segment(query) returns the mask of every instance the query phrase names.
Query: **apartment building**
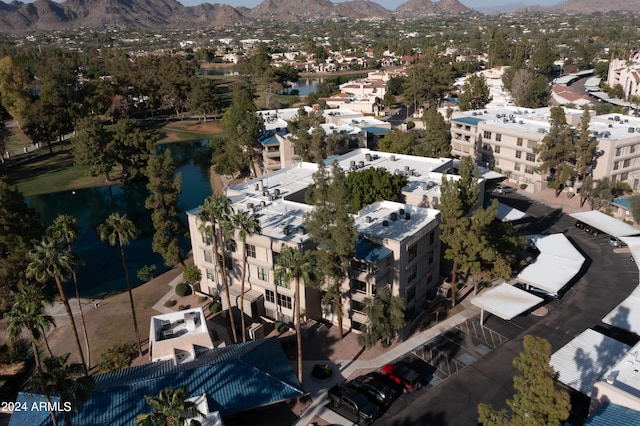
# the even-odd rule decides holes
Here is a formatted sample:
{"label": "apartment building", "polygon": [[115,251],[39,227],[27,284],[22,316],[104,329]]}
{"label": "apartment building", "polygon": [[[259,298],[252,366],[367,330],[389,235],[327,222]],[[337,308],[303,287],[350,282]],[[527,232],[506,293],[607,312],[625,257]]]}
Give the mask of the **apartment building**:
{"label": "apartment building", "polygon": [[609,69],[607,83],[612,88],[619,85],[623,88],[625,99],[633,95],[637,96],[640,95],[640,52],[633,52],[628,59],[612,59],[609,64]]}
{"label": "apartment building", "polygon": [[[426,301],[435,296],[439,279],[440,242],[439,233],[440,214],[437,209],[442,173],[453,169],[452,159],[435,159],[375,152],[367,149],[359,149],[343,155],[330,158],[327,163],[337,161],[344,172],[372,167],[384,168],[392,173],[401,173],[407,176],[409,183],[403,190],[405,203],[382,201],[367,206],[353,216],[359,237],[349,276],[343,283],[343,327],[358,330],[366,323],[366,317],[361,311],[364,298],[375,296],[384,286],[403,299],[407,310],[409,325],[420,318]],[[274,273],[277,256],[285,246],[305,250],[316,248],[304,226],[304,215],[314,208],[304,202],[304,193],[313,182],[312,174],[318,169],[316,164],[299,162],[294,165],[235,186],[227,187],[227,195],[234,209],[254,212],[262,227],[260,234],[248,237],[244,245],[237,234],[227,242],[225,252],[230,280],[231,306],[244,305],[246,313],[255,319],[261,317],[288,322],[293,320],[294,294],[288,283],[277,280]],[[216,267],[212,244],[199,232],[198,209],[188,212],[194,263],[202,272],[201,282],[196,284],[196,291],[213,296],[222,296],[223,289],[220,274]],[[309,318],[337,321],[337,316],[331,307],[322,303],[322,292],[302,285],[300,298],[301,308]],[[243,249],[246,253],[248,265],[244,296],[240,293]],[[220,297],[225,305],[226,297]]]}
{"label": "apartment building", "polygon": [[[546,187],[546,175],[536,173],[535,169],[539,164],[533,149],[542,142],[550,128],[549,122],[550,108],[528,109],[508,107],[455,113],[451,120],[452,154],[457,157],[468,155],[473,157],[476,162],[489,168],[498,168],[508,175],[512,181],[529,185],[528,190],[537,191]],[[599,116],[591,115],[590,128],[592,136],[598,140],[598,158],[591,172],[596,180],[607,176],[616,181],[626,182],[635,190],[640,190],[640,118],[617,114],[609,114]],[[582,114],[581,110],[564,108],[568,124],[575,127],[579,125]]]}

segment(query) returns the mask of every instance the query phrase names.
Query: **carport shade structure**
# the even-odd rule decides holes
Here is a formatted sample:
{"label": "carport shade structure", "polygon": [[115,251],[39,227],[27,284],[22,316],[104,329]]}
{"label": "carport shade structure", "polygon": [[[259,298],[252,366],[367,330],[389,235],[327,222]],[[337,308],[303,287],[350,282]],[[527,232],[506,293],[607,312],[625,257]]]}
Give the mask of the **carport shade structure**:
{"label": "carport shade structure", "polygon": [[522,270],[517,276],[517,280],[527,285],[533,286],[551,293],[558,293],[573,278],[578,274],[585,260],[581,254],[563,234],[554,234],[550,235],[533,235],[525,237],[528,243],[534,245],[538,249],[540,253],[533,263]]}
{"label": "carport shade structure", "polygon": [[593,210],[584,212],[574,213],[569,216],[611,236],[620,237],[639,235],[640,231],[632,226],[624,222],[614,218],[604,213]]}
{"label": "carport shade structure", "polygon": [[[633,292],[601,320],[605,323],[636,334],[640,334],[640,284]],[[630,251],[631,255],[635,261],[635,265],[640,268],[640,237],[621,237],[620,239],[627,245]]]}
{"label": "carport shade structure", "polygon": [[480,323],[484,324],[484,312],[486,311],[497,316],[502,319],[509,320],[543,302],[543,299],[506,283],[501,284],[482,293],[471,300],[471,303],[480,308],[481,312]]}

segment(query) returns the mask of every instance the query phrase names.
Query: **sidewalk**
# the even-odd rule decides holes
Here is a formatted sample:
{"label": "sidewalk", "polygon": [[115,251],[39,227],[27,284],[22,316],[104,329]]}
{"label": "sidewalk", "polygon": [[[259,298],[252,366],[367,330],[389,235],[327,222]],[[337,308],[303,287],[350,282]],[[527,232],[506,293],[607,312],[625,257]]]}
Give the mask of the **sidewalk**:
{"label": "sidewalk", "polygon": [[[377,357],[373,359],[360,361],[344,360],[332,362],[325,360],[306,360],[303,364],[303,373],[304,389],[308,392],[313,402],[293,425],[306,426],[311,423],[317,415],[331,424],[343,424],[344,418],[324,407],[327,402],[326,391],[335,384],[341,383],[358,370],[368,369],[375,370],[383,365],[394,361],[449,329],[464,322],[480,313],[480,309],[470,304],[471,298],[467,298],[461,304],[465,307],[463,311],[447,319],[428,329],[417,334]],[[330,364],[333,368],[334,374],[330,380],[325,382],[319,382],[311,377],[311,370],[316,363]]]}

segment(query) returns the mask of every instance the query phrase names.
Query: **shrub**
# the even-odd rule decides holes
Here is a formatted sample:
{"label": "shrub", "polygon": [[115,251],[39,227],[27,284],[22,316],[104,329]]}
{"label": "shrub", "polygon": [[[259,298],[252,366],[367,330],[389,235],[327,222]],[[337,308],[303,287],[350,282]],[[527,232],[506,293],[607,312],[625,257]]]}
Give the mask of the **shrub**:
{"label": "shrub", "polygon": [[206,296],[199,296],[198,299],[199,302],[202,303],[206,302],[208,299],[208,297]]}
{"label": "shrub", "polygon": [[279,333],[283,333],[289,330],[289,326],[286,324],[282,323],[276,324],[276,329]]}
{"label": "shrub", "polygon": [[320,380],[326,380],[332,377],[332,367],[326,364],[315,364],[312,370],[311,374],[313,378]]}
{"label": "shrub", "polygon": [[172,299],[168,299],[170,300],[165,301],[163,305],[166,307],[172,307],[176,305],[177,303],[177,301]]}
{"label": "shrub", "polygon": [[573,198],[575,195],[575,193],[570,191],[568,192],[566,193],[568,194],[566,194],[569,199]]}
{"label": "shrub", "polygon": [[137,271],[137,275],[138,279],[144,282],[147,282],[154,278],[156,274],[157,270],[157,268],[155,264],[150,264],[152,265],[145,265],[140,269]]}
{"label": "shrub", "polygon": [[407,130],[411,130],[411,129],[415,128],[416,125],[415,124],[413,121],[410,120],[406,122],[406,126]]}
{"label": "shrub", "polygon": [[175,287],[175,291],[177,295],[183,297],[192,294],[192,292],[191,288],[189,284],[182,282],[184,283],[180,283]]}
{"label": "shrub", "polygon": [[215,301],[210,304],[209,304],[208,308],[210,312],[210,313],[214,314],[219,313],[222,308],[221,303],[217,301]]}
{"label": "shrub", "polygon": [[178,310],[180,311],[190,309],[190,305],[186,304],[188,305],[179,305]]}
{"label": "shrub", "polygon": [[130,366],[133,360],[138,354],[138,348],[136,343],[130,342],[121,345],[114,345],[101,352],[98,367],[101,372],[106,372],[126,368]]}
{"label": "shrub", "polygon": [[529,186],[525,183],[523,183],[519,185],[519,188],[522,190],[527,190],[525,189]]}

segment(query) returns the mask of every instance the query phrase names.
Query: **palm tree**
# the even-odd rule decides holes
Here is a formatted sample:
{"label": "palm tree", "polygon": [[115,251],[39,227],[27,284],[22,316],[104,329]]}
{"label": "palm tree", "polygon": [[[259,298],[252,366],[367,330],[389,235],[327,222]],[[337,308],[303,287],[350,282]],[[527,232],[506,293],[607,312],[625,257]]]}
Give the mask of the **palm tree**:
{"label": "palm tree", "polygon": [[315,280],[314,273],[315,263],[311,252],[307,251],[304,252],[290,247],[283,247],[283,248],[277,260],[275,272],[276,277],[282,279],[286,282],[294,281],[294,286],[295,326],[297,338],[297,352],[298,374],[298,380],[302,384],[303,375],[302,368],[302,345],[301,328],[300,297],[300,278],[308,285]]}
{"label": "palm tree", "polygon": [[[197,219],[200,223],[199,228],[200,232],[212,240],[214,256],[214,263],[219,270],[222,282],[228,308],[228,314],[233,335],[234,343],[238,343],[235,321],[231,307],[231,302],[229,292],[228,278],[226,268],[226,258],[223,253],[222,260],[222,265],[219,264],[219,259],[218,255],[219,249],[224,247],[222,235],[225,224],[229,222],[229,217],[231,210],[229,201],[226,197],[216,194],[212,194],[204,200],[204,204],[199,209],[199,214]],[[209,226],[208,222],[213,224]]]}
{"label": "palm tree", "polygon": [[43,360],[43,367],[33,379],[30,384],[30,388],[34,390],[50,394],[54,394],[58,396],[63,407],[69,407],[70,409],[63,409],[63,415],[66,426],[72,426],[70,410],[72,410],[77,413],[80,404],[87,401],[95,386],[94,379],[86,374],[84,364],[74,363],[68,364],[69,353],[59,357],[48,357]]}
{"label": "palm tree", "polygon": [[[15,302],[10,311],[6,313],[7,325],[7,338],[10,345],[12,345],[25,327],[29,331],[32,349],[34,356],[37,371],[41,374],[42,368],[42,364],[37,343],[42,336],[51,326],[55,326],[55,320],[44,312],[44,303],[36,298],[30,296],[42,292],[40,287],[33,284],[25,284],[15,296]],[[57,426],[57,420],[53,411],[49,411],[54,425]],[[50,404],[51,402],[49,393],[45,392],[45,399]]]}
{"label": "palm tree", "polygon": [[[40,315],[40,312],[45,315],[46,307],[52,303],[45,295],[44,289],[40,284],[32,282],[27,282],[20,285],[19,290],[14,296],[14,304],[26,306],[33,304],[36,304],[34,306],[28,308],[32,315],[36,316]],[[53,317],[46,315],[46,317],[51,318],[51,321],[48,320],[43,322],[37,321],[41,332],[41,336],[45,343],[49,356],[53,356],[48,340],[45,333],[52,327],[50,326],[56,327]]]}
{"label": "palm tree", "polygon": [[[187,400],[189,396],[186,386],[176,389],[170,386],[160,391],[157,396],[144,396],[147,403],[154,411],[153,413],[137,415],[136,422],[136,426],[154,426],[158,425],[177,426],[183,426],[189,418],[200,417],[205,417],[205,414],[198,411],[195,403]],[[200,422],[192,419],[190,423],[191,426],[200,425]]]}
{"label": "palm tree", "polygon": [[[53,224],[48,228],[47,232],[52,236],[65,243],[68,251],[72,253],[72,243],[78,236],[81,231],[77,218],[73,216],[64,214],[60,214],[54,220]],[[85,343],[86,357],[87,365],[90,369],[91,364],[90,361],[91,357],[89,339],[84,315],[80,298],[79,289],[76,271],[74,269],[72,276],[76,298],[78,301],[79,310],[82,324]]]}
{"label": "palm tree", "polygon": [[241,323],[243,342],[246,342],[245,322],[244,311],[244,299],[247,264],[247,249],[246,238],[260,232],[261,230],[260,224],[256,216],[245,211],[239,210],[231,216],[231,224],[238,232],[238,234],[243,243],[242,254],[242,267],[241,290]]}
{"label": "palm tree", "polygon": [[124,246],[129,244],[130,238],[135,238],[136,232],[135,224],[124,215],[117,213],[112,213],[98,228],[98,232],[101,240],[106,242],[111,246],[119,245],[120,249],[122,265],[124,270],[129,297],[135,333],[137,339],[139,356],[142,356],[141,342],[139,332],[128,269],[125,256]]}
{"label": "palm tree", "polygon": [[53,278],[55,282],[62,302],[65,307],[69,321],[73,331],[76,348],[80,360],[85,367],[86,373],[86,364],[80,342],[73,314],[63,287],[63,280],[67,280],[80,263],[80,258],[67,250],[60,247],[59,242],[45,235],[41,241],[36,242],[32,250],[27,253],[28,260],[30,261],[25,271],[27,277],[32,278],[39,282],[43,283]]}

